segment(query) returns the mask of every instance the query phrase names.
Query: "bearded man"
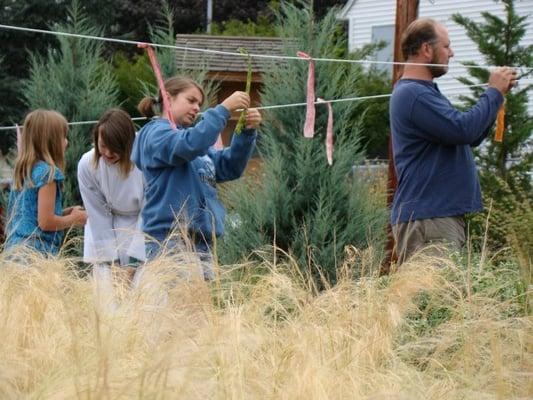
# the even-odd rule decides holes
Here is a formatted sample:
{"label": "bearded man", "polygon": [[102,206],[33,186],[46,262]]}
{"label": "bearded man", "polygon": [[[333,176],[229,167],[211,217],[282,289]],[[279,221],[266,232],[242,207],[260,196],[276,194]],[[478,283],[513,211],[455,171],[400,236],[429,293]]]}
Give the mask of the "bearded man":
{"label": "bearded man", "polygon": [[465,243],[465,214],[480,211],[482,207],[481,193],[472,148],[479,145],[489,133],[505,95],[516,82],[516,70],[506,67],[497,67],[491,72],[487,88],[473,107],[464,112],[458,110],[442,95],[433,79],[443,75],[448,71],[448,63],[453,54],[447,30],[445,26],[431,19],[418,19],[409,25],[402,37],[401,47],[406,64],[401,78],[395,86],[390,103],[390,115],[394,164],[398,181],[391,212],[391,222],[399,265],[415,252],[433,243],[445,244],[459,250]]}

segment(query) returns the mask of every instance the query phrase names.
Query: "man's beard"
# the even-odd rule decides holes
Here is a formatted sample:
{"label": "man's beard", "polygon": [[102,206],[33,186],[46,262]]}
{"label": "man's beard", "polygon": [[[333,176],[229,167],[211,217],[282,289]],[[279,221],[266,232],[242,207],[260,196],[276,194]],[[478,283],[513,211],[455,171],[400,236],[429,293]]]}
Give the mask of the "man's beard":
{"label": "man's beard", "polygon": [[[433,78],[437,78],[447,73],[448,69],[448,66],[440,66],[432,65],[428,67]],[[436,54],[434,54],[432,59],[430,63],[433,64],[440,64],[438,59],[437,58]]]}

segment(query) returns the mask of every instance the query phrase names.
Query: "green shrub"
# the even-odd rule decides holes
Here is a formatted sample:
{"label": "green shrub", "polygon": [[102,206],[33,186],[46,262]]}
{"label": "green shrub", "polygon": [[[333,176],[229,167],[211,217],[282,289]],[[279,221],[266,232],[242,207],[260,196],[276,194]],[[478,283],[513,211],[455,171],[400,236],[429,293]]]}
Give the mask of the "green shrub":
{"label": "green shrub", "polygon": [[[226,236],[221,244],[219,253],[224,263],[235,263],[250,255],[251,251],[276,248],[281,256],[284,252],[292,254],[297,260],[305,276],[312,277],[320,286],[337,280],[336,267],[342,263],[345,246],[351,244],[362,249],[370,242],[376,247],[380,246],[385,224],[386,210],[373,202],[367,187],[358,176],[352,174],[352,166],[362,160],[361,130],[350,114],[354,106],[352,102],[333,103],[335,118],[335,147],[333,166],[327,164],[324,144],[327,116],[326,106],[317,106],[316,135],[314,139],[305,139],[302,134],[305,117],[305,107],[292,107],[275,109],[265,113],[265,121],[261,129],[259,151],[263,162],[260,183],[240,182],[235,190],[228,194],[229,215]],[[278,15],[278,25],[283,27],[286,54],[294,56],[297,50],[305,51],[315,57],[331,57],[338,47],[345,45],[344,39],[334,34],[337,25],[335,8],[320,21],[316,21],[309,7],[300,8],[284,2]],[[273,65],[264,77],[264,88],[261,94],[262,104],[304,103],[307,77],[307,62],[290,61]],[[363,69],[357,64],[319,62],[316,66],[316,95],[328,99],[358,96],[356,82],[366,78]],[[357,58],[361,55],[352,53],[351,57]]]}

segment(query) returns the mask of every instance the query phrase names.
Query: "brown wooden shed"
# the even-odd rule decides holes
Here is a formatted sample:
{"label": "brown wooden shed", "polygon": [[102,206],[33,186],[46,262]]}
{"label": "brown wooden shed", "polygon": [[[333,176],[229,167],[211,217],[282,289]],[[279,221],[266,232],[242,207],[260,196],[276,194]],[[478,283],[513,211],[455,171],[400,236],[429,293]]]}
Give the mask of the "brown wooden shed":
{"label": "brown wooden shed", "polygon": [[[247,71],[247,59],[243,57],[190,50],[176,50],[177,65],[180,69],[191,70],[206,70],[208,78],[217,82],[220,87],[217,101],[219,103],[236,90],[245,90]],[[269,37],[245,37],[180,34],[176,36],[176,46],[182,47],[213,50],[238,53],[240,48],[244,48],[251,54],[283,55],[282,48],[283,44],[282,39]],[[253,69],[251,91],[252,106],[260,105],[260,92],[262,85],[262,74],[276,61],[272,59],[260,58],[252,58],[252,65]],[[223,143],[227,146],[231,139],[231,135],[238,119],[237,113],[231,119],[222,135]]]}

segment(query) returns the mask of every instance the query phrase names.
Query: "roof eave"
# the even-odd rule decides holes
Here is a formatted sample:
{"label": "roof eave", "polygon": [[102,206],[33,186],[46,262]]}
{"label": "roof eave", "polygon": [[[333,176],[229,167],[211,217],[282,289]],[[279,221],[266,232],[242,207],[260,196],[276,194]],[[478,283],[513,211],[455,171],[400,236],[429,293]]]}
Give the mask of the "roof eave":
{"label": "roof eave", "polygon": [[337,18],[341,20],[346,20],[348,19],[347,15],[350,10],[355,2],[357,1],[355,0],[349,0],[339,13],[338,12]]}

